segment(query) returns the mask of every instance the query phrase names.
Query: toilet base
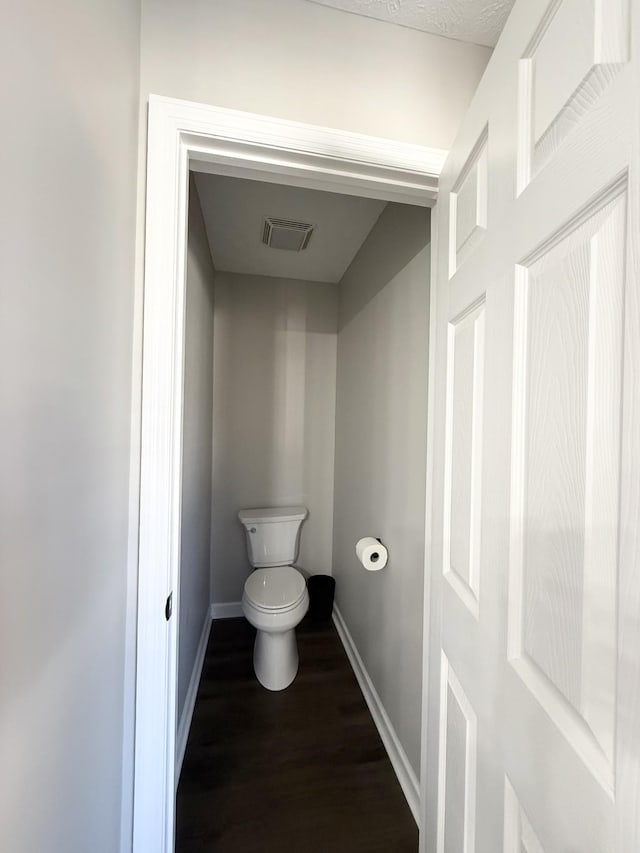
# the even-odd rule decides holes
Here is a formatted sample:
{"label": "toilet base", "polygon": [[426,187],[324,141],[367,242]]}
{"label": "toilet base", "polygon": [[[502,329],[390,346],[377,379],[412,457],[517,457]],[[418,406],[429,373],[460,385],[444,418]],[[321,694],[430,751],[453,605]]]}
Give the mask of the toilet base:
{"label": "toilet base", "polygon": [[253,660],[255,673],[258,680],[265,688],[271,691],[279,691],[285,689],[292,683],[296,676],[298,668],[298,656],[295,629],[278,632],[270,632],[258,630],[255,639]]}

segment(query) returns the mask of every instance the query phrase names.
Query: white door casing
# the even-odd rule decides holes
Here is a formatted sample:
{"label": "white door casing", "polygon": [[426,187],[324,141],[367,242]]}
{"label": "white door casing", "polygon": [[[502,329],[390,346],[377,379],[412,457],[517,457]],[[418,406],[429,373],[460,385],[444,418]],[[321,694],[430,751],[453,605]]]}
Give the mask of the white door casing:
{"label": "white door casing", "polygon": [[[151,95],[149,105],[147,164],[140,497],[133,840],[133,853],[167,853],[173,849],[176,703],[177,620],[178,612],[184,334],[184,307],[188,174],[191,169],[431,207],[436,196],[438,176],[447,152],[398,142]],[[165,602],[173,592],[173,617],[165,620]]]}
{"label": "white door casing", "polygon": [[426,738],[423,751],[423,850],[432,853],[633,853],[640,848],[640,7],[632,0],[518,0],[442,172],[436,215],[436,263],[434,295],[435,353],[429,667],[425,687]]}

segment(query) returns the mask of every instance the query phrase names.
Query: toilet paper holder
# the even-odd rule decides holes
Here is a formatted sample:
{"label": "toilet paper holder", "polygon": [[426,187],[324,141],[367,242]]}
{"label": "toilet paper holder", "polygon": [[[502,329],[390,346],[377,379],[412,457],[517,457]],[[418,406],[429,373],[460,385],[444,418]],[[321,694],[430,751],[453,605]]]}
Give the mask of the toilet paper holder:
{"label": "toilet paper holder", "polygon": [[378,571],[386,567],[388,560],[388,550],[380,537],[369,536],[361,538],[356,544],[356,556],[367,571]]}

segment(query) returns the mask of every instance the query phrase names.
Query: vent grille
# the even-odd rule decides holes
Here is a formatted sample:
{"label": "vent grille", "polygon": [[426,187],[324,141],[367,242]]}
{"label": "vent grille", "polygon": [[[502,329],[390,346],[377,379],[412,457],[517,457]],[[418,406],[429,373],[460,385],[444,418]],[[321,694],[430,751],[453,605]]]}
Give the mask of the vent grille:
{"label": "vent grille", "polygon": [[300,252],[307,248],[314,229],[314,225],[273,217],[265,217],[263,228],[262,242],[271,248]]}

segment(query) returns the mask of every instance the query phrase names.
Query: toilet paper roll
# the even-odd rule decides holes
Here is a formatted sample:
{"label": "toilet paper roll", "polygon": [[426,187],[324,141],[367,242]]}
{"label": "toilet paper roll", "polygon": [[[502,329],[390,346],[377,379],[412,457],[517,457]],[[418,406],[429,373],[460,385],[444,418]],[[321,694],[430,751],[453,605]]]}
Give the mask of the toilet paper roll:
{"label": "toilet paper roll", "polygon": [[385,546],[375,538],[371,537],[364,537],[357,542],[356,547],[356,555],[366,570],[371,571],[378,571],[386,566],[388,558],[388,552]]}

